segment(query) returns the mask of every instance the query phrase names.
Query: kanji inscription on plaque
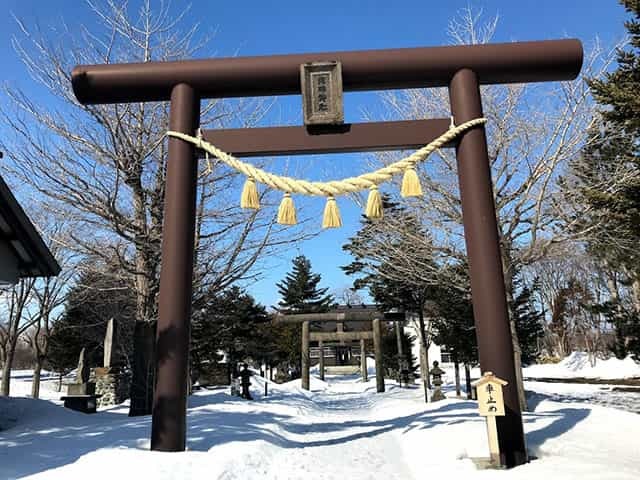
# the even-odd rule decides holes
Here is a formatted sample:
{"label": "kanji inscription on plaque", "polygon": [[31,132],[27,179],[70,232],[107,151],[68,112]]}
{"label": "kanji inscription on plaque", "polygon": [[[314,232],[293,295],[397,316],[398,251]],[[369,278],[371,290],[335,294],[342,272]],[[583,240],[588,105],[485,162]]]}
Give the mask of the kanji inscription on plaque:
{"label": "kanji inscription on plaque", "polygon": [[342,124],[344,120],[341,63],[337,62],[315,62],[301,65],[301,82],[303,102],[304,125],[321,125]]}

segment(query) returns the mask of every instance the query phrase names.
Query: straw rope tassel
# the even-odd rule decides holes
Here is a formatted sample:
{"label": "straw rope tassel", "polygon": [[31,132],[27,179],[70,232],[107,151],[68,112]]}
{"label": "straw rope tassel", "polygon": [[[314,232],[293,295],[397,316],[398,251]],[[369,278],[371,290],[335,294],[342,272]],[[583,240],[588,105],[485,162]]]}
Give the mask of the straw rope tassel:
{"label": "straw rope tassel", "polygon": [[295,207],[290,193],[286,192],[284,195],[279,207],[278,212],[277,219],[277,223],[283,225],[293,225],[297,224],[297,219]]}
{"label": "straw rope tassel", "polygon": [[246,209],[256,209],[256,210],[260,208],[259,198],[256,183],[254,177],[248,176],[244,184],[241,196],[241,208]]}
{"label": "straw rope tassel", "polygon": [[381,196],[377,186],[375,185],[370,187],[370,191],[368,196],[365,213],[366,217],[373,220],[377,219],[381,219],[383,216],[383,208]]}
{"label": "straw rope tassel", "polygon": [[422,190],[417,172],[414,165],[405,170],[402,182],[401,191],[401,197],[414,197],[422,195]]}
{"label": "straw rope tassel", "polygon": [[[354,177],[326,182],[312,182],[273,174],[256,167],[248,163],[243,162],[200,138],[194,137],[180,132],[168,131],[167,136],[181,139],[192,143],[201,149],[216,157],[221,162],[249,177],[253,177],[257,183],[261,183],[280,191],[307,195],[328,196],[334,196],[361,191],[374,185],[378,185],[389,180],[395,175],[404,172],[407,182],[411,184],[411,177],[416,180],[414,192],[418,188],[417,175],[415,171],[416,165],[424,160],[432,152],[442,147],[468,130],[475,127],[486,123],[486,118],[476,118],[449,129],[433,141],[406,157],[383,167],[377,170]],[[406,193],[411,194],[411,189]]]}
{"label": "straw rope tassel", "polygon": [[328,196],[324,211],[322,226],[322,228],[334,228],[341,227],[342,223],[338,206],[334,196]]}

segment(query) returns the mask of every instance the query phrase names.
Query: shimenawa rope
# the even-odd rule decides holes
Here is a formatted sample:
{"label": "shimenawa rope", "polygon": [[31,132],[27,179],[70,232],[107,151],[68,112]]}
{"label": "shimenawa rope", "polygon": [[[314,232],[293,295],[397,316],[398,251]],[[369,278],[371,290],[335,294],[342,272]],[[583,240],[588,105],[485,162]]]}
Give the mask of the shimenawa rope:
{"label": "shimenawa rope", "polygon": [[358,176],[326,182],[314,182],[273,174],[242,161],[223,151],[203,139],[199,130],[196,137],[174,131],[168,131],[167,135],[192,143],[198,148],[216,157],[225,164],[247,176],[241,197],[241,207],[257,209],[259,205],[256,182],[262,183],[274,189],[286,192],[278,213],[278,222],[287,225],[296,224],[296,217],[291,193],[322,196],[328,197],[323,222],[324,228],[342,226],[335,196],[371,189],[365,214],[370,218],[382,218],[381,196],[376,186],[390,179],[396,174],[404,172],[401,193],[403,197],[420,196],[422,192],[415,167],[431,153],[473,127],[486,123],[486,118],[476,118],[457,126],[452,123],[448,131],[408,156],[375,171]]}

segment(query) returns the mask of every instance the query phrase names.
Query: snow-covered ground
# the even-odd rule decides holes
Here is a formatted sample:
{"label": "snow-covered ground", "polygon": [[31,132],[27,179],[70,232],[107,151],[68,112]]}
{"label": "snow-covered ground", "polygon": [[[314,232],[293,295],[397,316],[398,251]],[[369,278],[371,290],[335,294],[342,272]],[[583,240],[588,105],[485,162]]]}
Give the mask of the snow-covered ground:
{"label": "snow-covered ground", "polygon": [[[253,402],[229,396],[226,388],[201,391],[190,397],[188,415],[188,452],[179,453],[149,452],[150,417],[128,418],[126,405],[103,409],[97,414],[87,415],[62,408],[58,402],[25,398],[0,398],[0,458],[0,479],[22,478],[45,479],[109,479],[120,478],[252,480],[321,479],[363,479],[474,478],[537,479],[545,477],[563,479],[636,479],[640,477],[640,444],[636,438],[640,427],[640,415],[588,403],[579,397],[584,385],[527,383],[534,411],[523,416],[529,450],[538,459],[510,471],[478,471],[470,458],[487,456],[485,422],[478,416],[475,402],[454,398],[451,384],[447,385],[448,400],[425,405],[420,388],[401,389],[388,380],[386,394],[375,394],[375,379],[363,384],[358,377],[328,377],[326,383],[312,376],[311,393],[300,389],[299,381],[281,385],[269,384],[269,397],[263,397],[264,379],[254,377]],[[28,372],[20,372],[12,382],[13,394],[30,392]],[[45,381],[43,397],[57,398],[54,379]],[[562,397],[556,396],[558,387],[563,389]]]}
{"label": "snow-covered ground", "polygon": [[636,377],[640,379],[640,364],[628,357],[623,360],[620,360],[614,357],[605,360],[597,359],[595,366],[591,366],[588,355],[584,352],[574,352],[558,363],[533,365],[525,368],[523,373],[526,378],[555,378],[562,379],[580,377],[594,379],[623,379]]}

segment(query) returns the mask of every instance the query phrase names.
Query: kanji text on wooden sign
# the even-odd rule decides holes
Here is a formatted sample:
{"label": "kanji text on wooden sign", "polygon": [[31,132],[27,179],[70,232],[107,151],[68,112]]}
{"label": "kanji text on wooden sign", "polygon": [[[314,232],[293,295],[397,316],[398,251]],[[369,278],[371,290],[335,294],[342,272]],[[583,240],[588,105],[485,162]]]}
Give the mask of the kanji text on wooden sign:
{"label": "kanji text on wooden sign", "polygon": [[477,393],[479,412],[481,416],[505,416],[503,393],[503,387],[507,382],[497,377],[491,372],[485,372],[482,378],[475,382],[474,385],[477,389]]}

